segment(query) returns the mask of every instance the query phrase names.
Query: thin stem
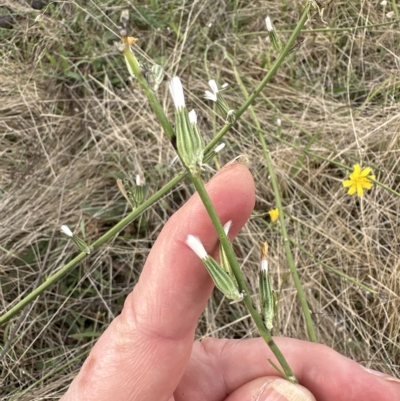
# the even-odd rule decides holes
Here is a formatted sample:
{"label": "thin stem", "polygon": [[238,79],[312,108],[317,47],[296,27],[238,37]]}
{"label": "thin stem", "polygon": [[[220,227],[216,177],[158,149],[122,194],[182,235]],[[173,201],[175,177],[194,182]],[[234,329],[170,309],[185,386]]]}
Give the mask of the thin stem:
{"label": "thin stem", "polygon": [[250,314],[258,329],[260,334],[267,344],[279,362],[288,380],[294,383],[298,382],[294,374],[279,348],[274,341],[270,332],[266,327],[260,315],[254,306],[251,295],[239,266],[228,238],[227,237],[218,216],[205,188],[201,177],[197,177],[191,176],[192,181],[210,217],[218,235],[220,241],[226,253],[233,272],[238,283],[240,291],[243,291],[244,295],[243,300]]}
{"label": "thin stem", "polygon": [[272,185],[275,197],[276,205],[279,211],[279,218],[286,256],[287,258],[288,264],[297,292],[303,312],[309,337],[312,342],[317,342],[317,338],[309,307],[306,298],[300,279],[298,275],[290,245],[285,222],[285,217],[277,180],[270,155],[270,153],[266,145],[265,140],[261,134],[260,137],[267,166],[269,171],[271,183]]}
{"label": "thin stem", "polygon": [[[182,180],[185,175],[186,174],[182,173],[173,178],[173,179],[124,218],[111,229],[92,244],[93,251],[97,249],[127,226],[142,213],[156,202],[173,188],[177,184]],[[86,253],[82,252],[44,282],[30,293],[4,314],[0,318],[0,326],[8,321],[36,298],[67,274],[71,272],[79,263],[87,257]]]}
{"label": "thin stem", "polygon": [[[270,80],[271,80],[278,70],[294,45],[307,19],[308,14],[310,9],[310,4],[307,4],[296,27],[282,51],[271,68],[256,88],[252,93],[246,100],[242,106],[235,112],[236,120],[240,118],[242,114],[246,111]],[[232,126],[232,124],[226,124],[219,132],[210,142],[205,149],[205,154],[209,151],[214,148],[214,147]]]}
{"label": "thin stem", "polygon": [[[400,19],[392,21],[383,23],[375,24],[371,24],[349,27],[351,26],[345,27],[338,27],[334,28],[330,27],[326,28],[322,28],[308,29],[302,30],[302,34],[309,33],[333,32],[342,32],[374,28],[387,26],[398,23],[400,22]],[[241,32],[240,37],[255,36],[259,37],[267,33],[264,31],[252,31],[254,32],[242,33]],[[279,32],[285,33],[292,32],[290,29],[279,29]],[[396,2],[396,0],[391,1]]]}
{"label": "thin stem", "polygon": [[397,19],[397,22],[399,22],[399,14],[398,5],[396,0],[392,0],[392,9],[393,9]]}
{"label": "thin stem", "polygon": [[[274,167],[270,157],[270,153],[268,148],[258,119],[252,106],[250,106],[249,110],[255,123],[263,151],[273,188],[276,205],[279,211],[280,228],[282,237],[283,237],[286,256],[288,263],[289,269],[293,278],[304,316],[310,341],[317,342],[317,338],[309,307],[307,301],[301,282],[298,275],[297,270],[291,250],[288,238],[281,197]],[[234,65],[235,76],[244,96],[248,96],[247,92],[239,75]]]}
{"label": "thin stem", "polygon": [[171,142],[175,136],[175,133],[164,112],[163,109],[154,93],[148,85],[147,81],[143,75],[139,64],[134,54],[131,50],[127,42],[127,37],[122,37],[124,45],[123,53],[127,61],[146,96],[152,109],[156,115],[167,136]]}

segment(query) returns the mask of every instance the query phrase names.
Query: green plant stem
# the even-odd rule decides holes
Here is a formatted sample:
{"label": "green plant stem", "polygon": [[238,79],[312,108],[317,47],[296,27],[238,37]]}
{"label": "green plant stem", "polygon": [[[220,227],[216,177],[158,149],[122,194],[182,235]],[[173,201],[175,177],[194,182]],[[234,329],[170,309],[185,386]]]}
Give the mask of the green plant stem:
{"label": "green plant stem", "polygon": [[147,81],[143,75],[139,64],[135,56],[127,43],[124,43],[124,48],[123,53],[141,87],[145,94],[153,111],[155,113],[169,140],[172,141],[175,136],[175,133],[164,112],[163,109],[154,93],[148,85]]}
{"label": "green plant stem", "polygon": [[[307,301],[297,270],[291,250],[285,222],[284,213],[278,183],[276,178],[275,171],[263,133],[257,117],[252,106],[249,106],[249,110],[251,114],[258,132],[260,142],[262,146],[264,155],[274,192],[276,205],[279,211],[280,229],[284,242],[284,246],[289,268],[295,285],[302,309],[306,324],[308,334],[311,341],[317,342],[317,338],[309,307]],[[233,66],[236,79],[245,97],[249,95],[234,65]]]}
{"label": "green plant stem", "polygon": [[[295,29],[289,39],[271,68],[264,77],[253,92],[246,100],[242,106],[235,112],[236,120],[238,120],[254,101],[255,99],[260,93],[276,73],[284,61],[287,56],[294,45],[307,19],[310,8],[309,3],[304,9],[300,19]],[[205,152],[206,153],[214,148],[214,147],[232,126],[232,124],[226,124],[210,142],[206,147]]]}
{"label": "green plant stem", "polygon": [[300,279],[298,275],[293,256],[291,250],[288,236],[285,221],[285,217],[277,180],[270,155],[270,153],[266,145],[265,140],[261,134],[260,139],[262,144],[263,150],[271,181],[275,197],[276,205],[279,211],[279,218],[281,229],[281,233],[283,238],[285,251],[289,267],[297,292],[303,312],[309,337],[312,342],[317,342],[317,338],[309,307],[306,298]]}
{"label": "green plant stem", "polygon": [[398,8],[397,2],[396,0],[392,0],[392,9],[393,9],[397,19],[398,20],[394,22],[399,22],[399,13],[400,15]]}
{"label": "green plant stem", "polygon": [[[351,31],[381,27],[392,25],[400,22],[400,19],[392,21],[383,23],[363,25],[350,27],[350,26],[346,27],[342,27],[332,28],[333,27],[326,28],[322,28],[308,29],[302,30],[302,34],[311,33],[336,32],[342,32]],[[254,31],[247,33],[241,33],[239,37],[254,36],[259,37],[268,33],[265,31]],[[289,29],[279,29],[279,33],[286,33],[293,31]],[[396,0],[391,1],[396,2]]]}
{"label": "green plant stem", "polygon": [[[317,342],[317,337],[304,291],[300,281],[294,261],[290,246],[285,223],[282,203],[274,168],[271,160],[269,151],[266,144],[261,127],[253,108],[249,105],[249,110],[254,120],[262,147],[274,192],[277,207],[280,213],[279,215],[281,232],[284,242],[285,251],[290,271],[293,278],[300,301],[306,323],[308,334],[311,341]],[[284,52],[286,58],[287,53],[294,44],[296,38],[295,34],[297,30],[295,30],[279,57],[278,61]],[[236,79],[244,95],[249,99],[247,91],[234,65],[233,66]],[[304,24],[308,15],[303,13],[303,14],[298,24]]]}
{"label": "green plant stem", "polygon": [[288,380],[294,383],[298,382],[294,374],[279,348],[274,341],[270,332],[266,327],[260,315],[254,306],[252,301],[251,294],[248,288],[235,256],[231,245],[225,233],[222,225],[202,181],[201,177],[197,177],[191,176],[192,181],[208,213],[215,228],[220,241],[226,253],[233,272],[238,283],[240,291],[243,291],[244,295],[243,301],[245,304],[262,337],[265,341],[279,362]]}
{"label": "green plant stem", "polygon": [[[186,173],[181,173],[174,178],[156,193],[130,213],[106,233],[94,242],[91,246],[94,250],[98,249],[102,245],[116,235],[136,218],[166,194],[185,177]],[[36,298],[67,274],[71,272],[78,264],[88,256],[84,251],[77,255],[77,256],[30,293],[4,314],[0,318],[0,326],[8,321]]]}

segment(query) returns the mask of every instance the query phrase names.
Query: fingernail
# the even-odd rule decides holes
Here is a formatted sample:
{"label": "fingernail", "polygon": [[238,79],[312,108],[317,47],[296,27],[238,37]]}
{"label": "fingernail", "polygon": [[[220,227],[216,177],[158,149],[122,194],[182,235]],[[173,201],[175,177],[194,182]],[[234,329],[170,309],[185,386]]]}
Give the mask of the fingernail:
{"label": "fingernail", "polygon": [[285,400],[290,401],[315,401],[314,396],[310,392],[310,391],[300,385],[294,384],[282,379],[276,379],[266,385],[264,390],[260,396],[259,400],[266,401],[281,401]]}
{"label": "fingernail", "polygon": [[239,155],[227,163],[224,167],[226,167],[233,164],[237,163],[242,164],[246,166],[250,165],[249,164],[249,160],[247,156],[243,155]]}
{"label": "fingernail", "polygon": [[364,367],[362,367],[365,371],[375,376],[383,379],[390,382],[400,383],[400,379],[394,377],[381,372]]}

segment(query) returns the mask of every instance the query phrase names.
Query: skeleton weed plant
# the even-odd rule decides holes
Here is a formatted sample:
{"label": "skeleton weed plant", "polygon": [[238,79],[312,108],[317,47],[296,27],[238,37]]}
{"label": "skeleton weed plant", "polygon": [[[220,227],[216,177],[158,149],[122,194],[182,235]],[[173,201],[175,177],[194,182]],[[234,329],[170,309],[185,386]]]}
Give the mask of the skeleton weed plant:
{"label": "skeleton weed plant", "polygon": [[[251,104],[278,70],[287,56],[294,48],[301,30],[315,5],[315,1],[307,1],[297,25],[286,44],[282,43],[270,19],[266,18],[266,27],[273,47],[277,53],[276,60],[254,91],[249,95],[244,91],[246,99],[241,107],[236,111],[229,107],[222,93],[226,85],[219,87],[213,79],[209,81],[210,91],[206,91],[205,98],[216,103],[217,109],[225,120],[225,124],[218,133],[209,143],[205,144],[197,123],[197,115],[195,111],[187,112],[182,84],[178,76],[170,80],[169,89],[175,105],[175,130],[166,116],[155,92],[163,79],[164,72],[161,66],[154,65],[149,69],[145,69],[135,56],[134,47],[137,39],[127,35],[128,14],[124,13],[121,19],[123,26],[121,33],[122,44],[117,45],[125,59],[128,71],[143,91],[162,128],[171,142],[176,143],[177,153],[185,170],[150,197],[146,198],[146,189],[143,178],[138,174],[135,184],[121,181],[117,182],[118,187],[132,209],[129,214],[105,234],[89,246],[65,225],[61,226],[61,231],[74,242],[81,253],[6,312],[0,318],[0,324],[7,322],[48,288],[74,269],[83,259],[94,252],[165,195],[185,177],[190,177],[211,219],[220,240],[220,264],[207,254],[199,239],[189,234],[186,244],[200,257],[218,289],[228,298],[236,302],[244,302],[261,335],[280,363],[281,369],[270,362],[284,377],[293,382],[297,382],[296,377],[272,338],[271,331],[273,327],[276,305],[271,285],[268,262],[268,248],[266,244],[261,245],[261,255],[259,281],[261,313],[254,306],[251,296],[227,235],[232,222],[227,222],[224,227],[219,219],[207,193],[202,178],[203,166],[212,160],[215,155],[222,150],[224,144],[219,141],[246,110],[252,111]],[[276,177],[265,140],[260,133],[260,138],[275,195],[276,208],[270,212],[271,220],[279,222],[289,266],[298,294],[303,311],[310,340],[316,341],[316,334],[304,292],[299,279],[290,249],[290,242],[286,230],[283,208]],[[385,186],[377,182],[368,167],[363,170],[357,163],[349,179],[342,184],[349,189],[349,194],[363,195],[363,189],[370,189],[374,183]]]}

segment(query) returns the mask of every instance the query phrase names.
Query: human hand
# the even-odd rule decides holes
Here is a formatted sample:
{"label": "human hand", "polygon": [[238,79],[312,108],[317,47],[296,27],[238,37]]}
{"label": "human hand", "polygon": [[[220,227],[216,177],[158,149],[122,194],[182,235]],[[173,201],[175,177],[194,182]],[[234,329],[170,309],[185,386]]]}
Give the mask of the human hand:
{"label": "human hand", "polygon": [[[97,342],[62,401],[187,401],[314,400],[308,390],[320,401],[400,401],[400,381],[387,375],[378,376],[367,371],[358,364],[323,345],[287,338],[274,338],[302,385],[294,385],[276,377],[277,373],[268,362],[268,358],[275,359],[262,339],[234,340],[206,339],[202,341],[193,342],[197,322],[213,289],[213,283],[201,261],[184,243],[188,234],[199,236],[209,253],[214,254],[218,248],[218,239],[211,222],[199,198],[196,194],[167,222],[152,249],[139,280],[133,291],[127,298],[122,312],[110,325]],[[255,199],[254,183],[249,172],[243,165],[233,164],[222,169],[207,185],[207,189],[222,222],[233,221],[230,237],[234,237],[245,223],[253,210]]]}

